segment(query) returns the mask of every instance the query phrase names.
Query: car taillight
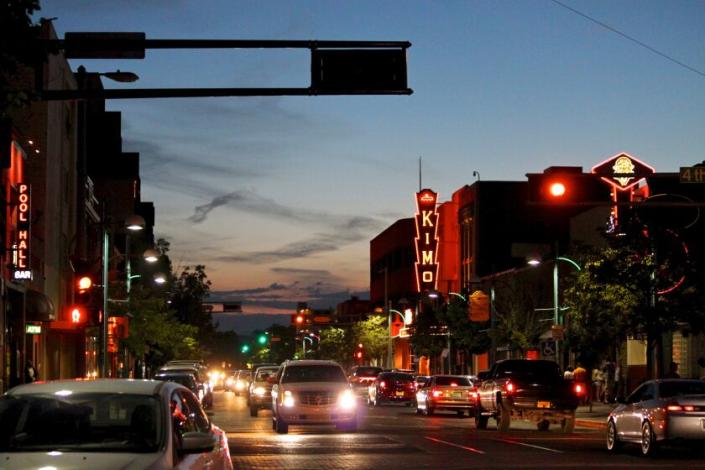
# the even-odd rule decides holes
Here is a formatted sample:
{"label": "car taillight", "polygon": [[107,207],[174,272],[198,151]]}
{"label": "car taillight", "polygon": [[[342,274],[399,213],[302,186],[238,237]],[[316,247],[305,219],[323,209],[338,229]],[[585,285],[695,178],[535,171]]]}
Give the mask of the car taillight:
{"label": "car taillight", "polygon": [[579,383],[578,383],[574,385],[574,392],[578,395],[582,395],[585,391],[585,389],[583,385]]}
{"label": "car taillight", "polygon": [[478,393],[475,391],[471,390],[467,392],[469,393],[468,394],[469,398],[474,399],[476,399],[478,397]]}
{"label": "car taillight", "polygon": [[507,393],[511,394],[514,390],[514,384],[511,382],[507,382],[505,386],[505,389]]}
{"label": "car taillight", "polygon": [[413,389],[411,390],[415,390],[416,387],[414,383],[412,382],[411,382],[407,384],[408,388]]}
{"label": "car taillight", "polygon": [[443,394],[444,393],[440,390],[434,390],[436,389],[432,390],[432,396],[435,398],[441,397]]}
{"label": "car taillight", "polygon": [[667,406],[667,410],[673,412],[691,411],[695,411],[695,407],[691,405],[687,405],[683,406],[678,404],[672,404]]}
{"label": "car taillight", "polygon": [[381,386],[379,387],[383,389],[386,388],[386,384],[385,381],[381,381],[379,385]]}

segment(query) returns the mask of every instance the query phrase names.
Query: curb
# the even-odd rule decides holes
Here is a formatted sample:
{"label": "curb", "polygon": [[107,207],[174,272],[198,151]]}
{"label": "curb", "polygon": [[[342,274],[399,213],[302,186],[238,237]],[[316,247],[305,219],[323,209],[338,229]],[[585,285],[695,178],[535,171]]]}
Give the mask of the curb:
{"label": "curb", "polygon": [[594,429],[603,430],[607,428],[607,422],[589,420],[583,419],[576,419],[575,425],[581,427],[589,428]]}

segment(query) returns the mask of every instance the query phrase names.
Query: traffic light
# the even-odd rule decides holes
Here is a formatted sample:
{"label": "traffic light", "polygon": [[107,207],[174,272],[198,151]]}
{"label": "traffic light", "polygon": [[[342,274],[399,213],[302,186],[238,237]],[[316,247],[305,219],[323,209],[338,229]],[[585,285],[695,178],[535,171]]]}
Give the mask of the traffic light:
{"label": "traffic light", "polygon": [[249,353],[250,349],[250,348],[249,344],[243,344],[241,347],[241,351],[244,355],[245,354]]}
{"label": "traffic light", "polygon": [[363,363],[364,357],[364,347],[362,343],[359,343],[353,354],[353,357],[355,361],[359,364]]}
{"label": "traffic light", "polygon": [[85,307],[81,305],[74,305],[69,308],[69,321],[73,324],[84,324],[88,320],[87,315],[87,311]]}
{"label": "traffic light", "polygon": [[535,204],[556,205],[578,205],[603,202],[607,202],[609,195],[609,188],[600,181],[596,174],[583,173],[582,167],[550,167],[540,174],[528,174],[528,201]]}
{"label": "traffic light", "polygon": [[257,339],[258,344],[262,346],[266,345],[268,341],[266,340],[268,339],[266,333],[263,333],[259,335]]}
{"label": "traffic light", "polygon": [[87,262],[77,262],[75,267],[74,280],[74,289],[73,304],[70,308],[68,314],[68,319],[71,323],[80,324],[91,324],[95,325],[100,324],[98,300],[95,296],[96,287],[95,280],[97,276],[91,269]]}

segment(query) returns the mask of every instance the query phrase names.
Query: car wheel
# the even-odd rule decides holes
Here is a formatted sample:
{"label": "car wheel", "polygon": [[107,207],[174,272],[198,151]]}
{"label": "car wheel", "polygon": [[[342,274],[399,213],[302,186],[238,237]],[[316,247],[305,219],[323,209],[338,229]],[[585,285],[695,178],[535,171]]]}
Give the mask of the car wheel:
{"label": "car wheel", "polygon": [[250,406],[250,416],[253,417],[257,417],[258,415],[258,408],[255,406]]}
{"label": "car wheel", "polygon": [[434,415],[435,411],[435,410],[427,401],[426,404],[426,410],[425,412],[426,416],[430,416]]}
{"label": "car wheel", "polygon": [[511,413],[509,409],[501,402],[500,402],[497,408],[498,414],[496,418],[498,431],[505,432],[509,430],[511,422]]}
{"label": "car wheel", "polygon": [[376,395],[373,403],[374,407],[380,407],[382,403],[382,399],[381,401]]}
{"label": "car wheel", "polygon": [[279,418],[277,418],[275,427],[275,431],[279,434],[287,434],[288,432],[288,424]]}
{"label": "car wheel", "polygon": [[606,442],[607,450],[612,452],[618,451],[622,447],[622,443],[618,439],[618,435],[616,425],[614,421],[610,420],[607,426],[606,438]]}
{"label": "car wheel", "polygon": [[563,433],[569,434],[573,432],[575,425],[575,411],[572,411],[568,417],[561,420],[561,429]]}
{"label": "car wheel", "polygon": [[475,421],[476,429],[478,429],[483,430],[487,428],[489,416],[484,416],[479,413],[479,411],[476,411],[475,416]]}
{"label": "car wheel", "polygon": [[461,418],[464,417],[465,412],[462,410],[458,410],[457,412],[457,416]]}
{"label": "car wheel", "polygon": [[652,456],[656,454],[657,450],[657,442],[650,423],[647,421],[642,424],[641,441],[641,451],[644,456]]}
{"label": "car wheel", "polygon": [[419,407],[418,409],[418,404],[416,408],[416,414],[418,415],[422,415],[423,413],[423,409],[422,411]]}

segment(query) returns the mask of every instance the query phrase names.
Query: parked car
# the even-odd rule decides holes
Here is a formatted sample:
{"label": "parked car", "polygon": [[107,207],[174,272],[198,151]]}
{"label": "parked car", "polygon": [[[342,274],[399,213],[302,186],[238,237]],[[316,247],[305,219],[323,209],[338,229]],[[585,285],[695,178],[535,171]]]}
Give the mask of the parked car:
{"label": "parked car", "polygon": [[430,381],[417,391],[416,396],[416,410],[417,414],[424,414],[430,416],[439,410],[445,410],[456,411],[458,416],[462,416],[467,413],[469,416],[473,416],[476,410],[477,396],[477,391],[472,382],[465,376],[438,375],[431,377]]}
{"label": "parked car", "polygon": [[357,430],[357,400],[342,367],[334,361],[318,360],[298,360],[285,362],[277,375],[277,383],[273,384],[272,392],[273,428],[278,433],[287,433],[289,425],[326,424],[334,424],[338,429],[353,432]]}
{"label": "parked car", "polygon": [[362,365],[352,367],[349,379],[349,381],[356,395],[366,399],[368,392],[368,388],[374,381],[378,374],[382,372],[382,368],[374,366]]}
{"label": "parked car", "polygon": [[155,375],[170,373],[186,373],[194,375],[197,382],[198,387],[202,389],[202,400],[206,408],[212,407],[213,403],[213,391],[208,380],[207,375],[205,375],[205,368],[196,365],[180,364],[172,364],[168,363],[158,370]]}
{"label": "parked car", "polygon": [[159,373],[154,376],[154,380],[168,381],[177,383],[184,386],[190,390],[196,395],[203,406],[207,408],[213,404],[208,402],[204,390],[204,386],[197,381],[193,373],[185,372],[177,372],[165,372]]}
{"label": "parked car", "polygon": [[390,402],[403,403],[410,407],[415,399],[416,388],[413,376],[409,374],[396,372],[381,372],[375,379],[368,389],[368,405],[379,406],[386,402]]}
{"label": "parked car", "polygon": [[276,366],[265,366],[257,368],[254,372],[252,381],[250,385],[248,396],[248,405],[251,417],[257,417],[259,409],[271,409],[272,404],[271,393],[273,382],[269,379],[275,377],[280,367]]}
{"label": "parked car", "polygon": [[0,459],[2,467],[8,469],[43,468],[158,469],[179,467],[196,469],[207,468],[232,469],[226,434],[210,421],[195,395],[185,387],[174,382],[147,380],[102,379],[98,380],[67,380],[28,384],[15,387],[0,398]]}
{"label": "parked car", "polygon": [[685,379],[663,379],[644,382],[625,399],[618,400],[619,405],[608,415],[606,437],[607,450],[617,451],[626,443],[639,444],[643,455],[649,456],[655,454],[662,442],[679,439],[690,441],[700,445],[705,441],[705,381]]}

